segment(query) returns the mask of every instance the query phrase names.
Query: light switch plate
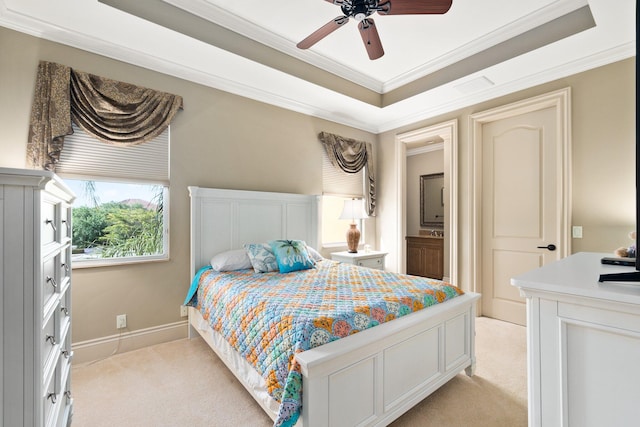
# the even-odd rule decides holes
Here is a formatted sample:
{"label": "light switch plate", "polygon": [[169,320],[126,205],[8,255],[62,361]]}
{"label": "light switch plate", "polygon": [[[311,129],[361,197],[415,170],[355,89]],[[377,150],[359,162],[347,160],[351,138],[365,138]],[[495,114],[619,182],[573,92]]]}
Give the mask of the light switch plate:
{"label": "light switch plate", "polygon": [[572,229],[572,237],[575,238],[581,238],[583,237],[583,233],[582,226],[573,226]]}

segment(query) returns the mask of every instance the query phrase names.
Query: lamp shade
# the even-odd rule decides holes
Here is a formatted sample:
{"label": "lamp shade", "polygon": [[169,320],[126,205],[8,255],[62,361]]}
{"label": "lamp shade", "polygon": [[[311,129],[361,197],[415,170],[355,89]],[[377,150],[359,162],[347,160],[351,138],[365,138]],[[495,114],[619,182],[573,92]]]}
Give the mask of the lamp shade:
{"label": "lamp shade", "polygon": [[339,219],[346,220],[351,220],[367,218],[368,217],[364,210],[363,201],[362,199],[352,199],[350,200],[345,200],[344,207]]}

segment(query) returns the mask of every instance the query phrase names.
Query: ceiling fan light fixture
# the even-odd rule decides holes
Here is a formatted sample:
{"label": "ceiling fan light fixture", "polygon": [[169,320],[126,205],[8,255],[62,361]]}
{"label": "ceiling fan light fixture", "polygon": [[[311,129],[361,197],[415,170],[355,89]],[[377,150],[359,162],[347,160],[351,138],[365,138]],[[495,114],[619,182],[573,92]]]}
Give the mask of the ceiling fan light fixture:
{"label": "ceiling fan light fixture", "polygon": [[346,5],[342,7],[344,13],[348,16],[350,15],[359,22],[363,20],[373,13],[366,1],[356,1],[348,7]]}

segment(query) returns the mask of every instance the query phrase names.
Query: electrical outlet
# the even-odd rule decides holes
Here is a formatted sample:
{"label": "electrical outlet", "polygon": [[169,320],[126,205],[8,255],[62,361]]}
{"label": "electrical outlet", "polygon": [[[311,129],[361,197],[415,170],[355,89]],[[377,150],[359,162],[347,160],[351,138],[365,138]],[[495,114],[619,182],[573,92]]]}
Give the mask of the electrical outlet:
{"label": "electrical outlet", "polygon": [[185,317],[188,316],[188,310],[187,306],[181,305],[180,308],[180,315],[181,317]]}
{"label": "electrical outlet", "polygon": [[126,314],[123,314],[116,316],[116,328],[119,329],[125,328],[127,327],[127,323]]}

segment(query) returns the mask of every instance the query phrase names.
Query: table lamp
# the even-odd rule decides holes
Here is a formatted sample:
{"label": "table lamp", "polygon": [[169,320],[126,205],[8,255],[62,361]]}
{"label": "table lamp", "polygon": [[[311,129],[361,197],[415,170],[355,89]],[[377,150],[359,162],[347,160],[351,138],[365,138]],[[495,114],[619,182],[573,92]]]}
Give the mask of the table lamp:
{"label": "table lamp", "polygon": [[349,253],[357,253],[358,244],[360,239],[361,233],[357,228],[356,219],[368,218],[364,210],[362,199],[352,199],[350,200],[345,200],[343,211],[339,218],[345,220],[350,219],[352,222],[346,233],[347,244]]}

